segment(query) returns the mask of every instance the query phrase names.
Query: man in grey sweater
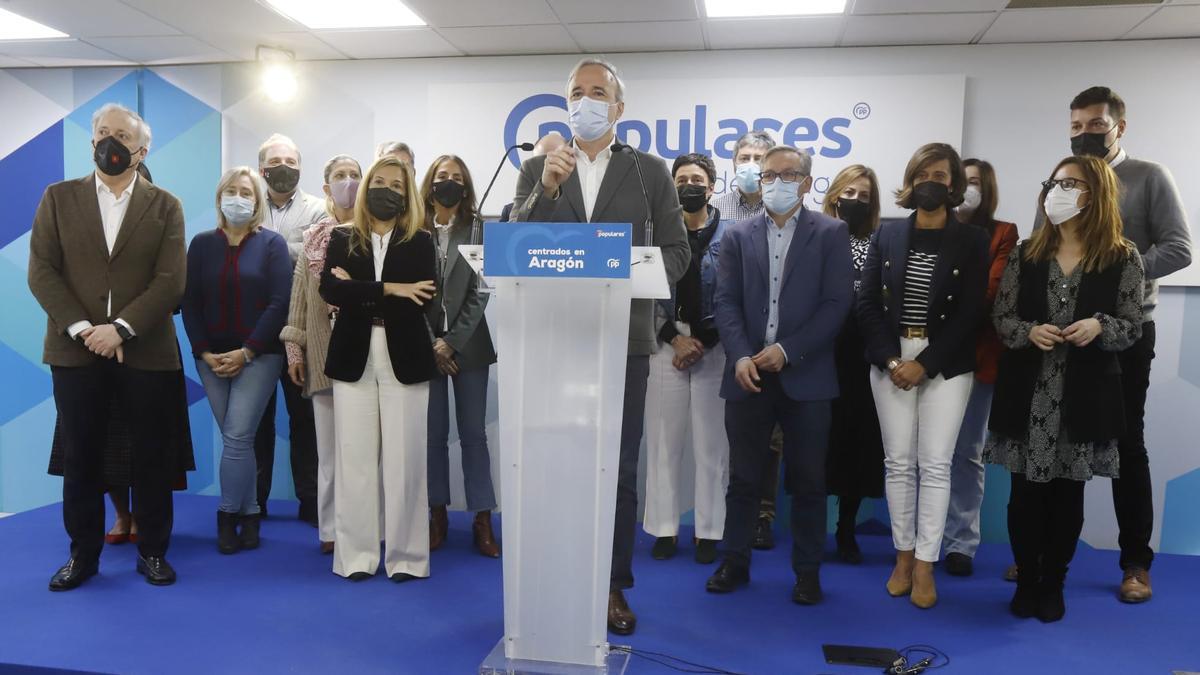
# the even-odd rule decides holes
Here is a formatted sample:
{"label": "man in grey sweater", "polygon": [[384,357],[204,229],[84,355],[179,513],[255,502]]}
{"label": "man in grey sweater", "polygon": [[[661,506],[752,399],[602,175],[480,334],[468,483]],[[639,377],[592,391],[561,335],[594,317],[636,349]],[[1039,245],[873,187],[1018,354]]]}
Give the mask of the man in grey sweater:
{"label": "man in grey sweater", "polygon": [[1152,593],[1149,571],[1153,557],[1150,541],[1153,527],[1152,488],[1144,436],[1144,415],[1155,340],[1154,312],[1158,296],[1157,279],[1187,267],[1191,261],[1191,239],[1182,201],[1170,172],[1160,164],[1130,157],[1119,143],[1126,130],[1125,103],[1111,88],[1096,86],[1079,93],[1070,104],[1071,147],[1073,154],[1098,156],[1108,161],[1122,184],[1121,209],[1125,236],[1134,242],[1142,256],[1146,275],[1142,339],[1120,355],[1128,432],[1119,440],[1120,478],[1112,481],[1114,505],[1119,527],[1120,563],[1123,573],[1119,596],[1123,602],[1140,603],[1150,599]]}

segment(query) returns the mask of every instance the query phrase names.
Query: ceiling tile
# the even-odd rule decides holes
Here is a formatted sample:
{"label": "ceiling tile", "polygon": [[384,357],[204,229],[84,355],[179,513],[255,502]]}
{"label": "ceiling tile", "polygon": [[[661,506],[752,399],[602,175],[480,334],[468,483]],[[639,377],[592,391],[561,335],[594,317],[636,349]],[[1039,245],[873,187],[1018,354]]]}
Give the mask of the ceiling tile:
{"label": "ceiling tile", "polygon": [[66,33],[75,38],[123,36],[152,36],[181,34],[179,30],[125,3],[114,0],[32,0],[6,0],[3,8]]}
{"label": "ceiling tile", "polygon": [[668,22],[606,23],[572,24],[568,28],[571,34],[585,52],[704,50],[704,41],[700,21]]}
{"label": "ceiling tile", "polygon": [[492,26],[513,25],[556,24],[560,21],[545,0],[456,0],[449,2],[442,0],[405,0],[406,4],[420,17],[434,27]]}
{"label": "ceiling tile", "polygon": [[143,64],[199,63],[238,60],[234,56],[190,36],[164,36],[162,37],[140,37],[96,38],[89,40],[94,45],[135,62]]}
{"label": "ceiling tile", "polygon": [[1123,37],[1129,39],[1178,38],[1200,36],[1200,5],[1170,6],[1164,7]]}
{"label": "ceiling tile", "polygon": [[101,65],[130,65],[129,61],[97,47],[75,39],[56,39],[52,40],[17,41],[6,41],[0,44],[0,50],[6,55],[28,61],[40,66],[57,67]]}
{"label": "ceiling tile", "polygon": [[991,13],[968,13],[964,14],[930,14],[851,16],[847,20],[847,27],[841,43],[844,46],[953,44],[967,44],[992,21],[995,15]]}
{"label": "ceiling tile", "polygon": [[217,48],[232,55],[241,60],[254,60],[256,56],[256,47],[260,45],[288,50],[294,54],[297,60],[335,60],[344,59],[348,56],[341,52],[309,32],[284,32],[280,33],[268,33],[232,35],[227,33],[210,34],[202,33],[197,36]]}
{"label": "ceiling tile", "polygon": [[1107,7],[1095,8],[1009,10],[1002,13],[979,42],[984,43],[1057,42],[1100,40],[1114,40],[1127,33],[1140,21],[1154,11],[1154,7]]}
{"label": "ceiling tile", "polygon": [[576,53],[581,50],[562,25],[536,25],[528,26],[447,28],[438,30],[442,35],[460,50],[471,55],[514,54],[541,54]]}
{"label": "ceiling tile", "polygon": [[404,29],[348,31],[322,31],[316,32],[317,37],[352,58],[367,59],[454,56],[461,55],[461,52],[430,28],[406,28]]}
{"label": "ceiling tile", "polygon": [[806,47],[829,47],[835,44],[844,20],[842,16],[812,17],[731,19],[718,19],[708,20],[706,26],[709,46],[713,49],[740,49]]}
{"label": "ceiling tile", "polygon": [[880,14],[936,13],[986,11],[994,11],[1001,10],[1008,4],[1008,0],[855,0],[853,4],[853,14],[859,15]]}
{"label": "ceiling tile", "polygon": [[593,0],[547,0],[559,18],[564,23],[603,23],[645,21],[691,20],[699,18],[696,0],[607,0],[600,2]]}
{"label": "ceiling tile", "polygon": [[[37,65],[30,61],[26,61],[12,57],[6,56],[0,53],[0,68],[20,68],[33,67]],[[3,49],[3,43],[0,43],[0,49]]]}
{"label": "ceiling tile", "polygon": [[[191,35],[222,33],[258,35],[256,34],[305,30],[304,26],[292,21],[255,0],[174,0],[165,2],[161,0],[121,0],[125,4],[134,7],[164,23],[179,27]],[[71,0],[86,2],[90,0]]]}

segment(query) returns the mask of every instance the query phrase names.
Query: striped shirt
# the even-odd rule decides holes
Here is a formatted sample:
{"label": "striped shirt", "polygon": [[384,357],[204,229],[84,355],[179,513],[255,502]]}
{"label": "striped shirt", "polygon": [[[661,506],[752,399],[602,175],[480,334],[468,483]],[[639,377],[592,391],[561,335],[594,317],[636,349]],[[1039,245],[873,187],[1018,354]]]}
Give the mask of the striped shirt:
{"label": "striped shirt", "polygon": [[902,312],[900,322],[901,326],[926,326],[933,272],[936,264],[944,230],[923,230],[914,228],[911,234],[909,255],[907,261]]}

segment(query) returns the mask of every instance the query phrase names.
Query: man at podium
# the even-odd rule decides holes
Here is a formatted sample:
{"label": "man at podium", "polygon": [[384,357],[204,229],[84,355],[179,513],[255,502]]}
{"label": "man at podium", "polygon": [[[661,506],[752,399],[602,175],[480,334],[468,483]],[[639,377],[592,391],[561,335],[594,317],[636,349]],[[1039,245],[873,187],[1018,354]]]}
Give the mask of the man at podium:
{"label": "man at podium", "polygon": [[[663,160],[627,146],[616,146],[614,125],[624,112],[623,85],[614,66],[600,59],[585,58],[574,67],[567,81],[569,121],[574,136],[570,143],[543,156],[526,159],[521,168],[510,220],[541,222],[601,222],[634,224],[634,245],[659,246],[669,284],[682,277],[690,261],[690,249],[674,184]],[[634,632],[637,617],[626,602],[623,591],[633,586],[632,560],[637,514],[637,473],[642,435],[650,355],[656,350],[653,300],[632,300],[621,435],[608,618],[608,630],[623,636]],[[648,232],[652,241],[644,241]]]}

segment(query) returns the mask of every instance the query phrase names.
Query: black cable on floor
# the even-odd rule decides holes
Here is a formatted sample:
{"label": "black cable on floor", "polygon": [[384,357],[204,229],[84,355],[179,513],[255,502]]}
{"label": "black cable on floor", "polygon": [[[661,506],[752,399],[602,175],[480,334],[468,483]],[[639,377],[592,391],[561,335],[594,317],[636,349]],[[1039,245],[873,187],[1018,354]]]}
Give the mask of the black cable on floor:
{"label": "black cable on floor", "polygon": [[[623,652],[658,664],[677,672],[699,674],[726,675],[743,675],[736,672],[696,663],[662,653],[639,650],[624,646],[612,646],[611,651]],[[682,664],[693,668],[686,668],[674,665],[674,663]]]}

